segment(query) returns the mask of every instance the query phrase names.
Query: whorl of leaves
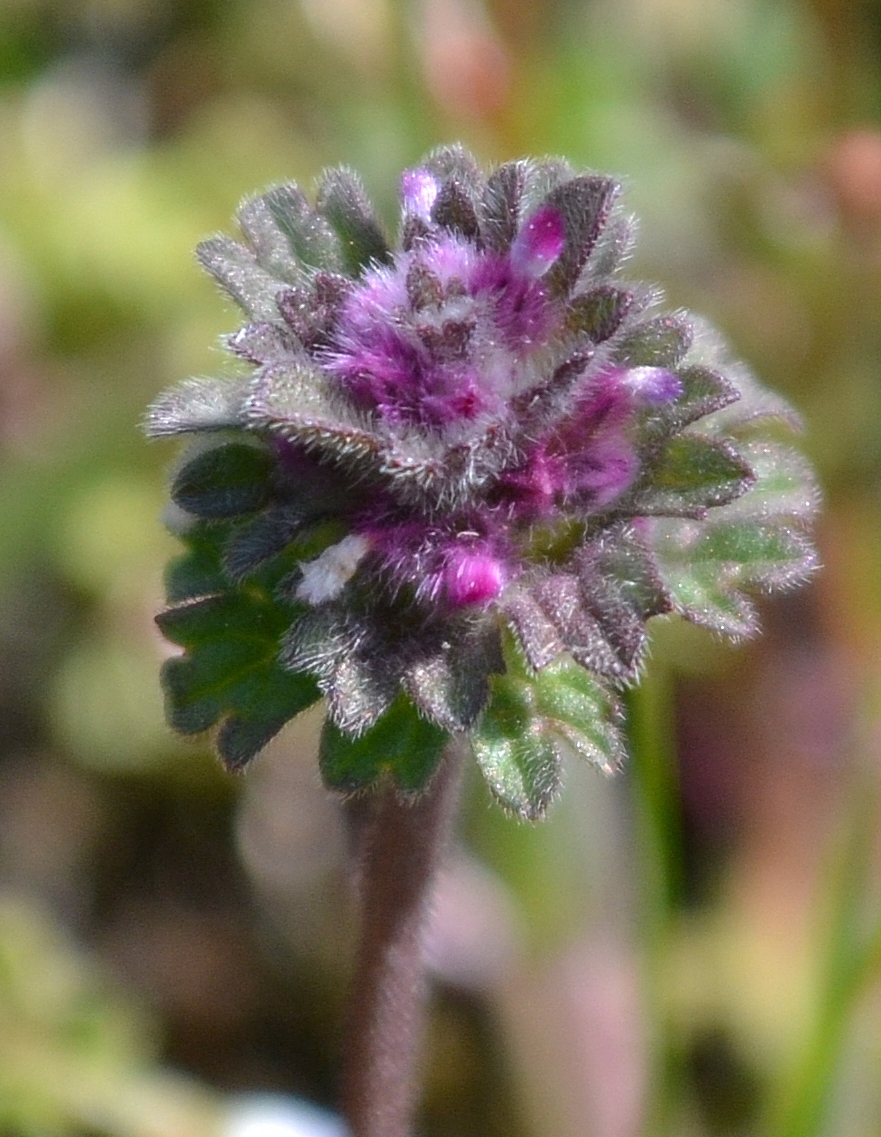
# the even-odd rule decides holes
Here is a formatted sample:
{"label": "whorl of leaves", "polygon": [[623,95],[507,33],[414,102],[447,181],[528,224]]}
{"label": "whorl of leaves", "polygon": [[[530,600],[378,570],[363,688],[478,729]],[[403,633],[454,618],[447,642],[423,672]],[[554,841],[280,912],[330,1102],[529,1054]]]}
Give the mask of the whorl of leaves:
{"label": "whorl of leaves", "polygon": [[[754,595],[799,585],[816,566],[808,529],[818,501],[809,466],[784,439],[795,420],[786,404],[761,389],[692,316],[657,311],[657,291],[619,277],[633,231],[613,180],[553,160],[509,162],[485,176],[461,147],[447,147],[431,154],[416,172],[431,196],[404,205],[396,252],[355,173],[341,168],[323,174],[314,206],[296,185],[277,186],[240,207],[241,242],[217,235],[198,247],[199,260],[248,320],[227,342],[243,369],[232,377],[190,379],[158,398],[145,419],[150,436],[193,435],[170,486],[184,552],[167,571],[168,609],[157,618],[164,635],[183,650],[163,668],[169,722],[185,735],[212,731],[216,749],[229,768],[241,769],[285,723],[322,696],[328,707],[319,763],[328,786],[351,793],[389,776],[407,794],[423,789],[450,734],[467,734],[492,792],[506,808],[527,819],[541,816],[559,791],[562,762],[570,752],[609,772],[625,759],[620,691],[640,677],[651,616],[675,614],[735,640],[757,632]],[[413,314],[466,310],[426,266],[432,248],[465,248],[497,274],[502,305],[516,266],[551,258],[541,281],[497,317],[506,334],[529,318],[549,326],[546,343],[510,348],[513,391],[496,411],[429,424],[394,419],[358,401],[327,365],[363,292],[404,271]],[[558,495],[552,515],[520,516],[513,492],[540,440],[568,438],[592,398],[612,383],[634,392],[625,425],[597,435],[596,452],[564,454],[588,487],[591,469],[615,443],[633,469],[612,493],[572,488]],[[485,603],[443,603],[444,564],[467,548],[479,570],[482,545],[494,532],[504,580]],[[467,361],[486,318],[466,313],[435,327],[413,323],[418,351]],[[550,255],[526,226],[536,215],[548,221]],[[492,529],[504,508],[509,518],[503,538]]]}

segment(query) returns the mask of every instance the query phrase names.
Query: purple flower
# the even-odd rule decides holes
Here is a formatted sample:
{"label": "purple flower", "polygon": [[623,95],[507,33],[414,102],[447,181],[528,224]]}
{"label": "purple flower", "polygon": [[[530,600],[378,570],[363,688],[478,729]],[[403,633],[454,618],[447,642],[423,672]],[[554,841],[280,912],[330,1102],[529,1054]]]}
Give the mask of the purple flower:
{"label": "purple flower", "polygon": [[803,530],[815,503],[809,473],[794,452],[762,434],[769,417],[791,421],[791,411],[759,387],[692,316],[658,312],[658,291],[619,277],[633,230],[613,178],[575,172],[562,161],[511,161],[485,176],[461,148],[437,151],[402,177],[398,243],[389,244],[355,174],[339,169],[324,174],[314,207],[296,186],[280,186],[245,204],[239,216],[246,243],[216,237],[200,246],[199,259],[249,316],[228,346],[249,368],[234,379],[189,381],[157,400],[148,417],[149,433],[203,435],[172,489],[176,503],[212,536],[222,550],[212,587],[262,588],[281,625],[274,658],[286,675],[314,675],[338,729],[356,738],[405,698],[442,730],[489,730],[494,720],[490,694],[522,664],[537,681],[571,664],[586,670],[610,709],[615,686],[635,679],[645,654],[647,618],[672,611],[736,637],[755,630],[754,610],[742,588],[777,587],[801,580],[814,564]]}

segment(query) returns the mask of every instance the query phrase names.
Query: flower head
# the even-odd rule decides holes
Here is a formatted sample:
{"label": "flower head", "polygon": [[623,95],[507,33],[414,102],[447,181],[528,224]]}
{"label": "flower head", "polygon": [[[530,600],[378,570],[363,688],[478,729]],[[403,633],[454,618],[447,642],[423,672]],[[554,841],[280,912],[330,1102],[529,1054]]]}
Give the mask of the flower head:
{"label": "flower head", "polygon": [[[314,207],[295,185],[278,187],[246,203],[239,214],[245,244],[218,237],[199,246],[200,261],[249,316],[227,345],[248,367],[235,378],[190,380],[157,400],[147,419],[149,433],[199,435],[173,486],[180,530],[191,548],[160,624],[189,653],[165,669],[172,721],[186,731],[221,723],[217,746],[231,764],[242,764],[295,711],[322,693],[329,709],[321,762],[329,782],[351,789],[389,768],[403,788],[419,788],[448,732],[471,732],[477,756],[501,800],[525,815],[540,813],[555,790],[561,753],[569,747],[610,768],[620,760],[617,689],[636,678],[645,655],[647,618],[672,611],[735,637],[755,630],[755,612],[742,587],[780,587],[804,579],[814,561],[804,530],[815,501],[809,473],[796,453],[764,436],[769,420],[792,421],[786,405],[764,392],[693,317],[658,312],[658,292],[618,276],[633,233],[614,180],[554,161],[506,163],[485,177],[468,154],[456,146],[437,151],[402,177],[399,240],[389,244],[356,176],[342,168],[324,174]],[[221,630],[232,609],[261,645],[237,679],[222,661],[236,637]],[[409,756],[392,757],[406,738]]]}

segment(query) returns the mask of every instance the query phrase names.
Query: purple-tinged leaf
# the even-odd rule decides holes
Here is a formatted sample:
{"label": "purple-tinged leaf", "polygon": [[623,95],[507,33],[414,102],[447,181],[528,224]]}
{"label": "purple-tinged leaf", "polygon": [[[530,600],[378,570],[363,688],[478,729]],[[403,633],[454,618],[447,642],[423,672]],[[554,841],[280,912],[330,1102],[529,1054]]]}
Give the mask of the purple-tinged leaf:
{"label": "purple-tinged leaf", "polygon": [[394,660],[381,651],[383,644],[374,644],[338,658],[331,674],[318,682],[326,699],[329,718],[343,733],[357,737],[368,731],[391,706],[400,691],[400,675],[394,665]]}
{"label": "purple-tinged leaf", "polygon": [[678,432],[699,419],[737,402],[740,397],[737,387],[717,370],[701,365],[691,365],[678,368],[675,373],[679,379],[682,389],[676,398],[648,409],[643,418],[643,435],[648,438],[661,437]]}
{"label": "purple-tinged leaf", "polygon": [[642,663],[647,644],[646,621],[651,617],[672,611],[672,601],[665,587],[649,550],[630,525],[614,526],[606,533],[584,544],[575,557],[581,588],[587,607],[598,623],[620,664],[620,679],[635,679]]}
{"label": "purple-tinged leaf", "polygon": [[431,652],[421,654],[406,670],[403,679],[404,687],[421,713],[442,728],[452,732],[469,730],[485,706],[489,695],[489,674],[504,670],[496,629],[479,623],[470,627],[465,625],[452,629],[454,636],[438,644]]}
{"label": "purple-tinged leaf", "polygon": [[545,667],[566,649],[556,626],[532,594],[528,585],[511,585],[501,597],[501,606],[505,616],[529,665],[536,671]]}
{"label": "purple-tinged leaf", "polygon": [[505,253],[510,247],[517,233],[520,201],[526,180],[528,164],[524,161],[513,161],[504,164],[492,172],[487,181],[483,194],[480,210],[480,223],[482,239],[487,249],[497,253]]}
{"label": "purple-tinged leaf", "polygon": [[554,572],[538,579],[532,586],[532,593],[555,628],[566,651],[581,665],[617,681],[624,681],[633,677],[631,664],[623,664],[616,646],[610,642],[604,627],[597,618],[575,572]]}
{"label": "purple-tinged leaf", "polygon": [[245,326],[227,339],[228,348],[240,358],[257,365],[271,365],[282,364],[302,351],[302,345],[291,333],[288,329],[278,324],[264,322]]}
{"label": "purple-tinged leaf", "polygon": [[580,175],[562,184],[548,194],[544,204],[556,210],[562,217],[566,235],[564,249],[545,278],[550,291],[557,295],[565,294],[572,289],[607,219],[620,187],[612,178],[595,175]]}
{"label": "purple-tinged leaf", "polygon": [[480,235],[479,225],[476,207],[468,188],[453,176],[446,179],[442,184],[431,210],[431,219],[438,225],[471,241],[476,241]]}
{"label": "purple-tinged leaf", "polygon": [[436,178],[440,184],[451,178],[472,193],[476,193],[483,184],[483,177],[479,167],[472,155],[460,143],[435,148],[421,164],[421,168]]}

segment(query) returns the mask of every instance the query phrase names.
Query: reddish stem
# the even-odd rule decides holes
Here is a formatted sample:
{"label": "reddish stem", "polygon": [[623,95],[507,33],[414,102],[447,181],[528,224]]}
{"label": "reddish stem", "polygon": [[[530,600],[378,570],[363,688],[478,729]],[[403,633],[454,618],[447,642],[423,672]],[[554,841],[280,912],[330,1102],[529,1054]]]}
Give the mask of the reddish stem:
{"label": "reddish stem", "polygon": [[417,798],[404,798],[390,784],[381,788],[372,800],[354,802],[349,817],[358,855],[361,910],[361,932],[354,985],[350,1001],[342,1080],[342,1107],[353,1137],[410,1137],[412,1117],[418,1097],[418,1076],[426,986],[423,959],[423,939],[435,876],[451,831],[459,783],[460,757],[455,746],[449,746],[428,789]]}

